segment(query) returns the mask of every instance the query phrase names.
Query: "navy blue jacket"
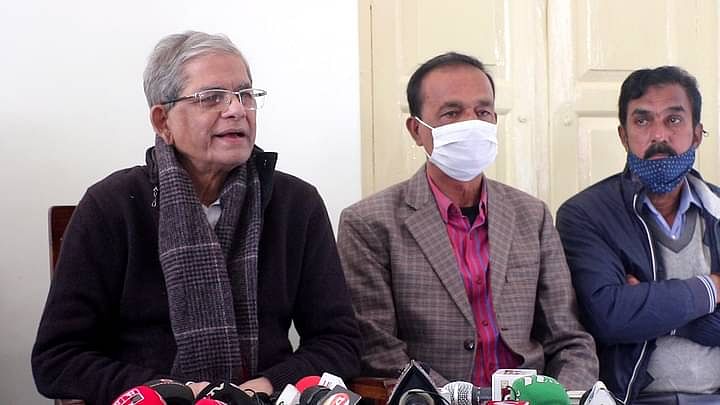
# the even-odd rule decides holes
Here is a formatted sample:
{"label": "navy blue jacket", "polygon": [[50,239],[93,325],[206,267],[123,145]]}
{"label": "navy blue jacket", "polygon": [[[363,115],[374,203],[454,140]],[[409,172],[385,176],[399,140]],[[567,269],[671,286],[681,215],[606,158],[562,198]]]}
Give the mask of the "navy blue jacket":
{"label": "navy blue jacket", "polygon": [[[676,334],[707,346],[720,346],[720,313],[705,283],[698,278],[665,280],[657,280],[657,257],[648,227],[639,214],[644,196],[641,183],[626,170],[594,185],[574,196],[561,206],[557,214],[557,228],[561,236],[581,311],[581,319],[587,329],[596,339],[600,364],[600,378],[616,396],[627,403],[653,380],[647,372],[648,359],[655,348],[655,339],[676,330]],[[720,189],[703,181],[695,171],[686,176],[693,191],[703,205],[702,215],[707,226],[703,242],[711,248],[711,272],[720,272],[719,248]],[[630,273],[642,282],[637,286],[628,286],[625,276]]]}

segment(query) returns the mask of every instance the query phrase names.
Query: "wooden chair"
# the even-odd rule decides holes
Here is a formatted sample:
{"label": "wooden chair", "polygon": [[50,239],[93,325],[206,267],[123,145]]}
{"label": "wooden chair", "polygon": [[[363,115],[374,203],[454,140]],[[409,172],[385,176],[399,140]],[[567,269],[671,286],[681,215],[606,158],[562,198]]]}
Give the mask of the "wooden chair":
{"label": "wooden chair", "polygon": [[[50,267],[50,273],[52,277],[58,258],[64,233],[76,206],[51,206],[48,212],[49,249]],[[54,399],[55,405],[85,405],[84,401],[72,399]]]}
{"label": "wooden chair", "polygon": [[59,254],[64,232],[74,211],[75,206],[51,206],[48,213],[49,240],[50,246],[50,251],[49,255],[50,259],[50,269],[52,274],[56,265]]}

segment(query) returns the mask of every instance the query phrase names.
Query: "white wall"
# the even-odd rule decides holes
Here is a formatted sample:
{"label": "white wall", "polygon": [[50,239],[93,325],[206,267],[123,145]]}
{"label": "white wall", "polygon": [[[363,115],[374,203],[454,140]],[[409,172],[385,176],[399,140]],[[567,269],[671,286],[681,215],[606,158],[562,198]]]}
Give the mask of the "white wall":
{"label": "white wall", "polygon": [[269,90],[269,100],[259,117],[257,145],[279,152],[278,169],[290,172],[316,185],[325,199],[335,226],[341,209],[360,198],[360,149],[359,140],[357,6],[355,1],[307,0],[302,2],[241,0],[206,1],[188,0],[127,0],[120,2],[81,0],[33,0],[0,2],[0,36],[3,46],[0,67],[0,184],[3,188],[0,205],[0,325],[0,404],[49,403],[36,393],[29,365],[29,356],[49,284],[47,225],[47,208],[51,205],[76,203],[89,185],[120,168],[143,163],[145,148],[153,142],[140,78],[148,55],[157,40],[168,33],[191,29],[227,34],[244,52],[252,68],[255,86]]}

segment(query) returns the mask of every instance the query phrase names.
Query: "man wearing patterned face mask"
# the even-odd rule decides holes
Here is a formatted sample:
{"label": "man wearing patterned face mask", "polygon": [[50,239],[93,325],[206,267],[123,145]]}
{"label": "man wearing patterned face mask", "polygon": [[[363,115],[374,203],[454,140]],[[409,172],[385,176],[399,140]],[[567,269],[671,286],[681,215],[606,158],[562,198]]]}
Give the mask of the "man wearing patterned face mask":
{"label": "man wearing patterned face mask", "polygon": [[634,71],[623,83],[619,99],[619,137],[627,152],[627,164],[625,170],[583,191],[565,203],[558,211],[558,225],[578,296],[584,323],[598,342],[601,380],[620,398],[635,405],[656,404],[720,404],[720,313],[717,309],[720,286],[720,190],[702,179],[692,168],[696,150],[702,141],[701,98],[695,78],[678,67],[664,66]]}
{"label": "man wearing patterned face mask", "polygon": [[594,342],[578,321],[575,297],[561,245],[548,209],[541,201],[518,190],[489,179],[483,174],[498,153],[494,87],[492,79],[478,59],[451,52],[431,59],[418,68],[408,82],[407,95],[411,115],[405,123],[409,133],[429,158],[411,179],[391,187],[346,209],[341,216],[338,238],[338,248],[363,335],[364,345],[363,367],[366,375],[393,376],[411,359],[421,360],[432,368],[431,375],[439,386],[450,380],[472,381],[476,386],[490,387],[492,373],[499,368],[531,368],[555,377],[567,387],[588,389],[598,378]]}

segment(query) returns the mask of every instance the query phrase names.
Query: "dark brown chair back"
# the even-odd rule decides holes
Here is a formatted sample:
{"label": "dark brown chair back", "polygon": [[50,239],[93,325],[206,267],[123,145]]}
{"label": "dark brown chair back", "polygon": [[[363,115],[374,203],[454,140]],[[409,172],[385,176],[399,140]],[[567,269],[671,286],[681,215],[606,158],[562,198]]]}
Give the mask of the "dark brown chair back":
{"label": "dark brown chair back", "polygon": [[[75,206],[51,206],[48,212],[49,249],[50,267],[51,277],[55,268],[59,254],[65,230],[75,209]],[[84,401],[72,399],[54,399],[55,405],[84,405]]]}
{"label": "dark brown chair back", "polygon": [[64,233],[74,210],[76,206],[69,206],[51,206],[48,213],[49,238],[50,248],[50,265],[51,275],[54,270],[57,262]]}
{"label": "dark brown chair back", "polygon": [[358,394],[362,397],[361,404],[366,405],[386,405],[393,389],[397,381],[397,379],[369,377],[356,377],[349,385],[350,390]]}

